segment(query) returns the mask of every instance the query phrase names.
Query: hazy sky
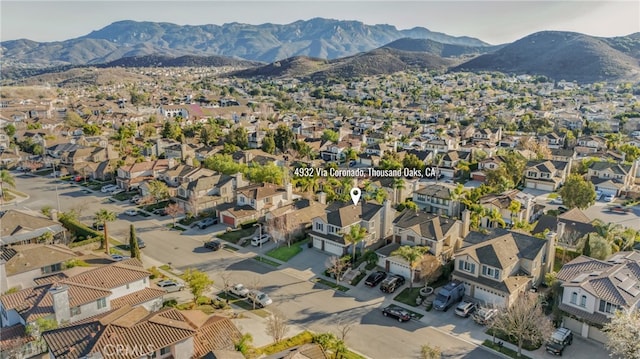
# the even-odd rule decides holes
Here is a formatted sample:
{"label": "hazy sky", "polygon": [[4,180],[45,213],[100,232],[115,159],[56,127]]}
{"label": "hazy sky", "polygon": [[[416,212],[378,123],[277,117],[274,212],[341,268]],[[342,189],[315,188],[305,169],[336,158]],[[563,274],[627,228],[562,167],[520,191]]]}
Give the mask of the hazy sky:
{"label": "hazy sky", "polygon": [[124,20],[167,22],[193,25],[238,22],[251,24],[272,23],[283,24],[315,17],[362,21],[367,24],[389,24],[404,29],[420,26],[436,31],[458,36],[472,36],[493,44],[511,42],[536,31],[547,30],[575,31],[598,36],[621,36],[640,31],[640,1],[483,1],[479,0],[463,1],[432,1],[428,0],[400,1],[312,1],[308,0],[288,1],[133,1],[2,1],[0,3],[1,41],[23,38],[39,41],[59,41],[81,36],[104,27],[115,21]]}

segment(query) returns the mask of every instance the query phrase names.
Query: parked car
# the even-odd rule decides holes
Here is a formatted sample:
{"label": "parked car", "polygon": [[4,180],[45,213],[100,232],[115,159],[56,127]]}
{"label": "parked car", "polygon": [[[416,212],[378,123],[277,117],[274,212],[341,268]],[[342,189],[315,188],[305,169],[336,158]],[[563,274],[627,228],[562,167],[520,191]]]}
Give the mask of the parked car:
{"label": "parked car", "polygon": [[558,209],[558,211],[560,214],[568,212],[569,209],[567,207],[563,206],[559,206]]}
{"label": "parked car", "polygon": [[108,193],[113,191],[118,188],[118,186],[111,184],[110,185],[106,185],[101,188],[101,192],[104,193]]}
{"label": "parked car", "polygon": [[376,286],[387,277],[387,273],[383,271],[377,271],[372,273],[367,277],[364,284],[370,287],[374,287]]}
{"label": "parked car", "polygon": [[218,240],[210,240],[204,244],[204,247],[213,251],[216,251],[222,248],[223,248],[223,244]]}
{"label": "parked car", "polygon": [[184,284],[176,282],[177,281],[171,280],[164,280],[157,283],[158,287],[168,292],[173,292],[180,291],[184,290]]}
{"label": "parked car", "polygon": [[446,311],[452,306],[456,303],[460,302],[464,296],[465,288],[462,282],[458,281],[452,281],[443,287],[437,292],[436,297],[433,303],[434,309],[441,311]]}
{"label": "parked car", "polygon": [[555,198],[551,201],[551,204],[556,204],[561,205],[563,204],[563,200],[561,196],[559,196]]}
{"label": "parked car", "polygon": [[267,294],[257,290],[252,290],[248,293],[247,297],[249,301],[256,304],[257,306],[262,308],[272,304],[272,300]]}
{"label": "parked car", "polygon": [[217,218],[209,217],[208,217],[196,223],[196,226],[201,229],[205,229],[210,226],[216,224],[217,224]]}
{"label": "parked car", "polygon": [[411,319],[411,315],[406,311],[401,308],[393,306],[387,306],[389,307],[385,307],[382,311],[384,316],[387,317],[391,317],[396,319],[400,322],[405,322],[410,320]]}
{"label": "parked car", "polygon": [[613,202],[615,200],[615,196],[610,194],[606,195],[603,196],[603,201],[608,202]]}
{"label": "parked car", "polygon": [[266,243],[271,239],[271,235],[267,234],[263,234],[259,236],[254,236],[251,241],[251,245],[256,247]]}
{"label": "parked car", "polygon": [[455,314],[461,317],[466,318],[470,316],[476,309],[476,304],[472,302],[465,301],[461,301],[463,302],[459,303],[457,307],[456,306]]}
{"label": "parked car", "polygon": [[96,230],[104,230],[104,225],[103,223],[95,222],[92,225],[92,227]]}
{"label": "parked car", "polygon": [[136,216],[138,215],[138,211],[135,209],[129,209],[124,212],[125,215],[132,216]]}
{"label": "parked car", "polygon": [[249,289],[248,289],[242,284],[235,284],[235,285],[231,287],[229,291],[236,296],[243,298],[247,297],[249,293]]}
{"label": "parked car", "polygon": [[166,209],[164,208],[158,208],[152,211],[152,213],[156,215],[162,216],[166,216],[167,214]]}
{"label": "parked car", "polygon": [[399,275],[391,274],[393,275],[389,275],[386,279],[384,279],[380,285],[380,289],[382,292],[389,293],[393,293],[401,286],[405,283],[405,278]]}
{"label": "parked car", "polygon": [[498,314],[498,310],[497,309],[489,308],[480,308],[473,316],[473,318],[476,323],[482,325],[486,325],[490,323],[493,318]]}
{"label": "parked car", "polygon": [[86,178],[83,176],[77,175],[79,176],[75,176],[74,181],[76,182],[80,182],[84,180]]}
{"label": "parked car", "polygon": [[111,257],[114,261],[120,261],[131,258],[129,256],[125,256],[118,254],[112,254]]}
{"label": "parked car", "polygon": [[547,343],[545,347],[546,351],[550,353],[555,355],[562,356],[564,350],[567,346],[572,344],[573,335],[570,329],[564,328],[558,328],[552,335]]}
{"label": "parked car", "polygon": [[609,211],[619,213],[627,213],[632,211],[632,208],[628,207],[625,207],[621,205],[614,205],[616,206],[609,207]]}
{"label": "parked car", "polygon": [[133,203],[137,204],[142,198],[140,195],[137,195],[133,196],[130,200],[129,199],[130,203]]}
{"label": "parked car", "polygon": [[[146,247],[146,245],[144,241],[138,237],[137,240],[138,248],[140,248],[141,249]],[[130,249],[130,247],[128,243],[128,241],[126,245],[125,243],[125,248]]]}

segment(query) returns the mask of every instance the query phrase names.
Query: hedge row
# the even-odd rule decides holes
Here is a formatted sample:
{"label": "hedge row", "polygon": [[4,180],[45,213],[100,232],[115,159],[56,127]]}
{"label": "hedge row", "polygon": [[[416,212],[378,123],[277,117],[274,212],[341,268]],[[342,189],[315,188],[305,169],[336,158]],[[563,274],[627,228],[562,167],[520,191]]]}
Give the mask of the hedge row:
{"label": "hedge row", "polygon": [[62,215],[59,220],[63,225],[66,229],[70,231],[74,237],[79,238],[81,237],[90,239],[93,238],[98,238],[95,240],[102,240],[103,234],[90,228],[74,219],[68,218]]}
{"label": "hedge row", "polygon": [[102,237],[89,237],[91,238],[85,240],[72,242],[69,246],[71,248],[79,247],[82,246],[93,243],[102,241]]}

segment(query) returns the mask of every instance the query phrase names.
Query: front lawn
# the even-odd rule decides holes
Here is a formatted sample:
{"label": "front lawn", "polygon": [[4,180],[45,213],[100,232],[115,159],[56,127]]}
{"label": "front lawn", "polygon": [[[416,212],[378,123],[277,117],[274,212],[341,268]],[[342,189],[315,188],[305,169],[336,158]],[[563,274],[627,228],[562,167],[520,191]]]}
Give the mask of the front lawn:
{"label": "front lawn", "polygon": [[119,201],[127,201],[134,197],[134,196],[140,194],[136,191],[132,191],[130,192],[123,192],[116,194],[112,196],[113,198]]}
{"label": "front lawn", "polygon": [[483,346],[485,346],[499,352],[508,356],[512,358],[525,359],[531,359],[531,358],[525,355],[519,356],[517,355],[517,351],[512,350],[512,349],[501,346],[497,343],[493,343],[491,340],[487,339],[483,342]]}
{"label": "front lawn", "polygon": [[242,238],[250,236],[254,234],[256,230],[255,228],[251,227],[250,228],[231,231],[218,235],[218,238],[222,239],[229,242],[236,244]]}
{"label": "front lawn", "polygon": [[270,313],[263,309],[256,307],[255,311],[253,308],[253,304],[245,299],[237,297],[230,293],[228,295],[222,292],[218,294],[218,297],[224,300],[229,300],[229,304],[237,306],[245,310],[250,311],[255,314],[263,318],[269,317]]}
{"label": "front lawn", "polygon": [[[498,330],[495,330],[495,336],[496,338],[510,343],[517,346],[517,339],[508,334]],[[529,350],[527,351],[532,351],[536,350],[542,346],[542,343],[533,343],[525,339],[521,349]],[[489,328],[486,332],[487,335],[493,336],[493,330]]]}
{"label": "front lawn", "polygon": [[367,275],[367,273],[363,271],[354,278],[353,279],[350,284],[353,286],[357,286],[362,279]]}
{"label": "front lawn", "polygon": [[147,205],[140,208],[148,212],[152,212],[153,210],[158,209],[165,208],[169,203],[169,201],[160,201],[160,202],[152,204]]}
{"label": "front lawn", "polygon": [[286,262],[295,256],[303,250],[300,244],[295,244],[291,246],[283,246],[272,250],[266,253],[267,256]]}
{"label": "front lawn", "polygon": [[395,297],[394,300],[413,307],[417,307],[416,299],[419,297],[419,292],[421,288],[419,286],[418,288],[414,287],[415,288],[406,288]]}

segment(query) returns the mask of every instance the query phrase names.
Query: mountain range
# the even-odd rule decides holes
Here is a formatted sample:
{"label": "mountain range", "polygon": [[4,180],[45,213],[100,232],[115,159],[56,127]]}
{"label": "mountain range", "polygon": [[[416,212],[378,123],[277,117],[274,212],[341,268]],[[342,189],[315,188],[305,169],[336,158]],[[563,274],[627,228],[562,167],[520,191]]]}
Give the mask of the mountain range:
{"label": "mountain range", "polygon": [[611,38],[600,38],[572,32],[545,31],[529,35],[512,43],[493,46],[473,37],[456,37],[419,27],[403,31],[389,25],[368,25],[360,22],[317,18],[284,25],[271,24],[253,25],[234,23],[218,25],[183,26],[167,23],[120,21],[81,37],[65,41],[41,43],[25,39],[0,42],[4,76],[16,67],[23,76],[37,74],[41,71],[32,68],[54,66],[59,70],[77,66],[120,67],[149,66],[231,66],[247,68],[233,75],[245,77],[262,76],[275,77],[291,76],[310,79],[388,74],[409,69],[464,71],[498,71],[507,73],[543,75],[554,79],[584,82],[624,80],[628,81],[640,78],[640,33]]}

